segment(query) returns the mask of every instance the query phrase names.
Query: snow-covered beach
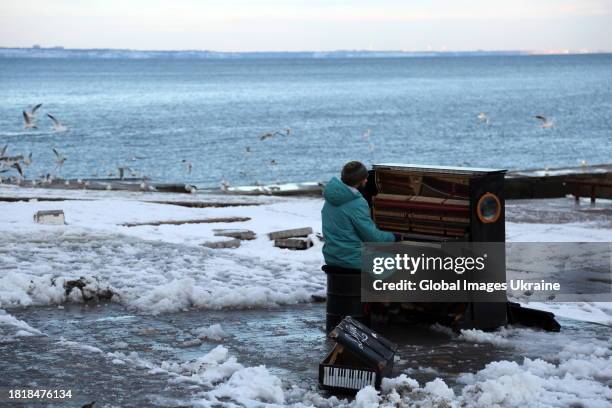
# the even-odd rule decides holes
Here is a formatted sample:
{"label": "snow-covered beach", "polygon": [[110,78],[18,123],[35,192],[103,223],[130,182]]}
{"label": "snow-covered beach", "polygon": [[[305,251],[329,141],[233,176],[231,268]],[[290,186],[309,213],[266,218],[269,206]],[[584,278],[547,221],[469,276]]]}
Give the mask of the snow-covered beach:
{"label": "snow-covered beach", "polygon": [[[314,247],[302,252],[277,249],[265,234],[275,230],[304,227],[320,231],[321,198],[228,196],[46,190],[0,186],[0,197],[37,197],[41,200],[0,202],[0,349],[5,357],[13,350],[72,359],[78,356],[89,364],[99,364],[100,370],[124,370],[125,380],[140,376],[151,384],[143,401],[161,406],[259,406],[263,404],[325,407],[343,405],[485,406],[609,406],[612,400],[611,303],[537,304],[538,308],[549,310],[566,319],[562,333],[546,333],[513,327],[490,333],[469,330],[458,335],[426,329],[442,337],[441,344],[453,353],[452,345],[467,344],[476,355],[482,350],[484,357],[474,359],[468,370],[451,374],[426,364],[426,347],[404,348],[399,357],[404,361],[395,378],[385,380],[380,396],[372,389],[363,389],[353,401],[318,393],[310,377],[327,346],[324,339],[324,306],[312,304],[312,296],[325,292],[320,240],[313,236]],[[574,242],[612,242],[611,202],[599,199],[593,208],[585,203],[577,209],[570,198],[544,201],[511,201],[507,208],[507,240],[517,242],[565,241]],[[232,249],[210,249],[201,245],[222,239],[212,230],[222,228],[244,228],[254,231],[258,237]],[[160,334],[160,321],[177,322],[170,342],[147,351],[138,346],[139,338]],[[63,209],[67,225],[40,225],[31,220],[36,211]],[[284,349],[293,340],[304,370],[265,356],[277,356],[274,347]],[[159,203],[177,201],[231,202],[233,206],[201,208]],[[65,291],[64,282],[83,278],[84,292],[95,299],[84,306],[80,290]],[[179,223],[183,221],[234,217],[249,218],[241,222]],[[65,331],[72,326],[60,321],[63,313],[68,320],[81,319],[74,332]],[[98,336],[89,328],[107,324],[110,332]],[[99,406],[123,406],[119,399],[110,397]],[[45,368],[39,368],[40,374],[29,379],[36,385],[44,378]],[[112,300],[98,302],[94,297],[110,291]],[[27,376],[15,371],[14,386]],[[27,356],[14,359],[10,369],[16,368]],[[44,201],[45,197],[61,197],[63,201]],[[126,330],[132,325],[139,328],[136,333]],[[167,393],[157,388],[166,383]],[[264,321],[268,310],[271,322]],[[160,221],[179,222],[158,225]]]}

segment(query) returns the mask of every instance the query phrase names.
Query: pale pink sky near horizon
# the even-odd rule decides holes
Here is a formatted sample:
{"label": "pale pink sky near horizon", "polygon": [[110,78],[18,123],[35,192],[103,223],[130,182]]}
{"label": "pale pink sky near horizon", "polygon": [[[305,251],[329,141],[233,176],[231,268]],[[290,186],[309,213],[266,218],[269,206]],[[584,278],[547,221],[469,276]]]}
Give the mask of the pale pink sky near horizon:
{"label": "pale pink sky near horizon", "polygon": [[59,46],[70,48],[122,48],[156,50],[280,51],[359,49],[384,50],[541,50],[573,50],[612,51],[612,0],[517,0],[513,1],[479,0],[415,0],[411,1],[389,0],[370,1],[362,0],[229,0],[224,2],[201,0],[91,0],[86,2],[75,0],[23,0],[0,3],[0,47],[29,47],[36,43],[44,47]]}

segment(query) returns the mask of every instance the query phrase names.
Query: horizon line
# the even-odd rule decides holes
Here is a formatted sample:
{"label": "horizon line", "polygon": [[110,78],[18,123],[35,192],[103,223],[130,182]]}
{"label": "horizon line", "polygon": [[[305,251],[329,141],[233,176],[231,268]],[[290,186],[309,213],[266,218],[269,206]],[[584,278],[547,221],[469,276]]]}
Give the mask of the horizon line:
{"label": "horizon line", "polygon": [[580,48],[579,49],[565,48],[543,50],[539,49],[490,49],[436,50],[417,50],[395,49],[378,50],[368,49],[345,49],[323,50],[254,50],[230,51],[207,49],[150,49],[116,48],[111,47],[103,48],[72,48],[59,45],[55,46],[42,46],[35,44],[31,46],[6,46],[0,45],[0,49],[63,51],[108,51],[131,52],[162,52],[166,53],[177,52],[198,52],[203,53],[236,54],[271,53],[337,53],[348,52],[371,53],[403,53],[407,54],[414,53],[432,53],[441,54],[446,53],[450,54],[455,53],[518,53],[528,55],[570,55],[593,54],[607,54],[612,53],[612,50]]}

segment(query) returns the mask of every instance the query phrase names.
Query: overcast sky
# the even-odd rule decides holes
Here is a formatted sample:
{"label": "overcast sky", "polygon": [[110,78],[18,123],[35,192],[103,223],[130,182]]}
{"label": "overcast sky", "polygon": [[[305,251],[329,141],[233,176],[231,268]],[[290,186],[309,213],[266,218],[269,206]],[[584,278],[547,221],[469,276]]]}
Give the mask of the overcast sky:
{"label": "overcast sky", "polygon": [[541,50],[582,49],[612,51],[612,0],[395,0],[219,0],[0,0],[0,46],[63,46],[69,48],[123,48],[160,50],[279,51],[357,49],[388,50]]}

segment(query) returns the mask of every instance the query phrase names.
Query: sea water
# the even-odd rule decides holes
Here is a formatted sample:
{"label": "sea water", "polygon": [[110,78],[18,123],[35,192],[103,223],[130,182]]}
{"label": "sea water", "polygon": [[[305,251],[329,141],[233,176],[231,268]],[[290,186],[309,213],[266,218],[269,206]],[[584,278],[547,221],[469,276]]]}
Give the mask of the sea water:
{"label": "sea water", "polygon": [[[26,170],[27,179],[48,173],[74,178],[118,176],[118,167],[126,165],[125,175],[143,175],[160,182],[188,182],[203,187],[216,187],[224,180],[231,185],[279,182],[323,181],[338,173],[344,161],[360,160],[366,163],[392,162],[489,167],[513,169],[556,167],[611,162],[612,155],[612,55],[573,55],[567,56],[499,56],[319,59],[307,58],[205,60],[187,59],[44,59],[0,58],[0,149],[8,143],[8,154],[33,154],[33,163]],[[23,129],[22,111],[43,102],[37,116],[38,129]],[[54,133],[48,112],[70,129],[66,132]],[[54,147],[67,159],[61,169],[55,169]],[[543,115],[552,121],[553,127],[543,128],[535,115]],[[280,132],[273,137],[259,140],[266,132]],[[483,111],[489,120],[477,118]]]}

